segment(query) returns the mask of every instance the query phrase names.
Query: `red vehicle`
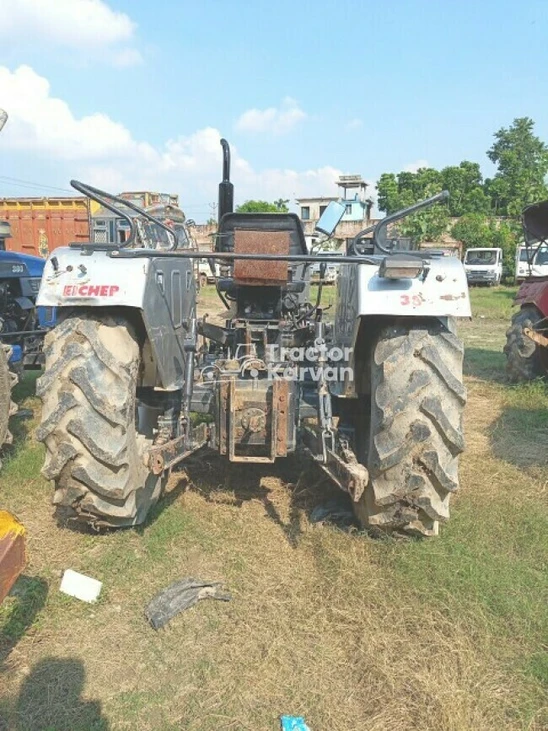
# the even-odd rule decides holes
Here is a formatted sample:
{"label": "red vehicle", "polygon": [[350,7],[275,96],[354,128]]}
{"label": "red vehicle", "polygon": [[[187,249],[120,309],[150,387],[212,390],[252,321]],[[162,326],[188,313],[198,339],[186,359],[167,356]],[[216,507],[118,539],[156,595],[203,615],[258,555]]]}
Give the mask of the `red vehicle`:
{"label": "red vehicle", "polygon": [[0,221],[6,222],[9,226],[4,246],[6,250],[39,256],[46,258],[55,248],[73,243],[89,240],[89,214],[88,199],[81,197],[71,198],[0,198]]}
{"label": "red vehicle", "polygon": [[[521,284],[515,302],[521,308],[513,315],[511,325],[507,332],[507,340],[504,350],[507,357],[506,369],[509,379],[516,383],[530,380],[548,375],[548,276],[542,277],[530,277]],[[528,254],[531,258],[538,246],[547,245],[548,231],[548,200],[528,206],[523,213],[523,226]]]}

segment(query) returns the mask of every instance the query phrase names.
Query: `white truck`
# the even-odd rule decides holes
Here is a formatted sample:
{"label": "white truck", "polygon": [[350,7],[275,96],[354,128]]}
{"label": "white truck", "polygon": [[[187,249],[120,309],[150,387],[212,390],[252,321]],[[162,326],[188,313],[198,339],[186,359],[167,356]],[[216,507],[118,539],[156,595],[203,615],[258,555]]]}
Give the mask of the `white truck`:
{"label": "white truck", "polygon": [[501,248],[471,248],[466,251],[464,262],[464,267],[466,274],[467,280],[469,284],[485,284],[491,286],[500,284],[503,271],[503,253]]}
{"label": "white truck", "polygon": [[525,244],[522,244],[517,247],[516,253],[515,270],[515,279],[516,283],[520,283],[531,277],[539,277],[548,276],[548,247],[545,245],[534,245],[527,248]]}

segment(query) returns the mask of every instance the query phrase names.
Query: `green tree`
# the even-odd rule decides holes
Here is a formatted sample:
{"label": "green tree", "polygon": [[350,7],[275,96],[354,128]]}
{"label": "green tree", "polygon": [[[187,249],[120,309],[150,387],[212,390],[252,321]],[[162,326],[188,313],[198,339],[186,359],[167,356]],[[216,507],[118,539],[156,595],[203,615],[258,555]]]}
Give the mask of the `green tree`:
{"label": "green tree", "polygon": [[241,213],[280,213],[288,211],[285,201],[282,201],[282,207],[279,206],[281,199],[273,203],[261,200],[248,200],[236,207],[236,212]]}
{"label": "green tree", "polygon": [[449,166],[441,170],[441,187],[449,191],[450,195],[448,203],[449,212],[451,216],[461,216],[467,213],[481,213],[488,214],[490,210],[490,200],[485,192],[479,164],[468,161],[463,161],[457,166]]}
{"label": "green tree", "polygon": [[438,170],[430,168],[421,168],[416,172],[402,171],[397,176],[391,173],[386,173],[381,176],[377,184],[378,200],[378,206],[380,210],[388,214],[398,211],[441,190],[441,176]]}
{"label": "green tree", "polygon": [[398,183],[396,177],[393,173],[383,173],[380,177],[376,187],[378,194],[378,199],[377,203],[379,210],[386,213],[387,215],[394,212],[398,209],[399,199]]}
{"label": "green tree", "polygon": [[442,177],[440,172],[432,168],[420,168],[414,175],[411,182],[412,189],[414,196],[414,202],[421,200],[442,190],[443,186]]}
{"label": "green tree", "polygon": [[525,206],[548,196],[548,189],[545,182],[548,171],[548,148],[544,142],[534,134],[534,121],[527,117],[515,119],[509,128],[502,128],[494,135],[495,141],[486,154],[497,167],[497,171],[493,179],[486,181],[488,191],[492,199],[495,212],[499,215],[519,216]]}
{"label": "green tree", "polygon": [[[430,168],[421,168],[416,173],[405,171],[400,172],[397,176],[391,173],[382,174],[377,184],[378,198],[378,206],[380,210],[390,214],[410,206],[415,203],[438,193],[442,188],[442,180],[440,172]],[[397,228],[399,234],[412,239],[414,243],[438,239],[447,230],[448,220],[447,207],[436,205],[404,219],[398,223]]]}
{"label": "green tree", "polygon": [[513,272],[515,264],[516,247],[522,240],[522,236],[521,227],[517,221],[505,220],[507,221],[498,221],[492,218],[490,222],[492,247],[501,248],[503,252],[503,265],[506,272],[509,273]]}
{"label": "green tree", "polygon": [[416,213],[403,219],[397,225],[398,232],[403,236],[410,237],[415,244],[418,244],[425,241],[436,241],[447,231],[448,223],[448,217],[447,206],[437,204]]}
{"label": "green tree", "polygon": [[280,212],[288,212],[287,202],[288,203],[289,203],[289,199],[284,199],[280,198],[275,201],[274,200],[274,204]]}
{"label": "green tree", "polygon": [[491,248],[491,234],[488,220],[484,215],[476,213],[466,213],[453,226],[451,230],[452,236],[463,244],[463,252],[470,248]]}
{"label": "green tree", "polygon": [[516,221],[503,221],[477,213],[467,213],[460,218],[451,229],[451,233],[454,238],[462,242],[464,251],[470,248],[501,248],[503,252],[503,263],[506,271],[512,271],[517,244],[520,240],[520,228]]}

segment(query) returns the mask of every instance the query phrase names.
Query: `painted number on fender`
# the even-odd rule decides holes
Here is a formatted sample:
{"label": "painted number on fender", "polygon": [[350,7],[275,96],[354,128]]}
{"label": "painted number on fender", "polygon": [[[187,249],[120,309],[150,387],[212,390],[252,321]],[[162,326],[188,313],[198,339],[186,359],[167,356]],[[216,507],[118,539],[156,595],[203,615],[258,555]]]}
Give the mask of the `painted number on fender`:
{"label": "painted number on fender", "polygon": [[400,304],[403,306],[410,306],[417,307],[423,304],[423,298],[419,295],[413,295],[411,296],[403,293],[400,297]]}

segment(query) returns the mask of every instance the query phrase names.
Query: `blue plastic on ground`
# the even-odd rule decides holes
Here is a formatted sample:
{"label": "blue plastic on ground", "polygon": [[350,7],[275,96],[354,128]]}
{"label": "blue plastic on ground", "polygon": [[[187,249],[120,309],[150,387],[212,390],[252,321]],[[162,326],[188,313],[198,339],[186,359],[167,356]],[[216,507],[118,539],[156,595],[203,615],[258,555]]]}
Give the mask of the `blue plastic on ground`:
{"label": "blue plastic on ground", "polygon": [[12,354],[10,358],[10,363],[15,363],[19,362],[22,358],[22,347],[19,345],[13,345],[12,348]]}
{"label": "blue plastic on ground", "polygon": [[287,716],[283,715],[285,716],[281,716],[281,731],[310,731],[309,727],[307,726],[303,717],[299,717]]}

